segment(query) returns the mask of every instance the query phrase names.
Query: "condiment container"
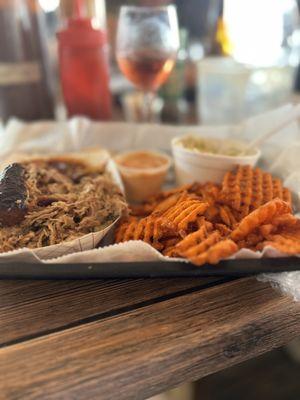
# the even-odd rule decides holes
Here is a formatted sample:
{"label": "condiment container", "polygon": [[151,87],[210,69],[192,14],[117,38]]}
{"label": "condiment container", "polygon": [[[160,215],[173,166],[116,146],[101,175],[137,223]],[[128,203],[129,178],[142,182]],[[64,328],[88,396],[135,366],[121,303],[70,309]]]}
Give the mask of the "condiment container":
{"label": "condiment container", "polygon": [[[109,120],[111,117],[111,95],[109,87],[109,76],[107,46],[107,36],[105,30],[104,16],[105,14],[105,4],[102,0],[96,1],[79,0],[69,1],[63,0],[61,3],[63,27],[58,33],[59,63],[62,90],[65,103],[67,110],[69,116],[78,115],[83,115],[95,120]],[[90,6],[94,3],[94,7]]]}
{"label": "condiment container", "polygon": [[[171,159],[166,155],[161,153],[149,151],[132,151],[117,155],[114,159],[115,161],[121,176],[125,187],[126,197],[129,202],[141,202],[158,193],[161,189],[162,185],[164,182],[169,168],[171,164]],[[151,167],[151,158],[153,160],[153,164]]]}
{"label": "condiment container", "polygon": [[[221,183],[226,172],[231,170],[237,165],[246,165],[255,166],[261,154],[260,149],[254,149],[250,154],[233,156],[231,155],[216,154],[193,149],[185,148],[181,143],[183,137],[179,137],[172,140],[172,150],[174,161],[176,180],[179,185],[195,182],[208,182]],[[241,151],[247,146],[247,145],[239,141],[224,139],[204,139],[208,143],[213,142],[214,146],[219,144],[220,148],[228,146],[233,146]]]}

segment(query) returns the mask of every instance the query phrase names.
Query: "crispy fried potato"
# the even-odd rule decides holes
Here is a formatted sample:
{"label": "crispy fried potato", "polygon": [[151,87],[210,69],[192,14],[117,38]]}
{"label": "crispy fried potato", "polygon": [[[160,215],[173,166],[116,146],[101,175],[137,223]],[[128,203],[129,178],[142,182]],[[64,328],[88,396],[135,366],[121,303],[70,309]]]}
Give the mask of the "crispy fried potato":
{"label": "crispy fried potato", "polygon": [[260,226],[265,224],[271,222],[273,218],[286,213],[291,212],[290,205],[282,200],[278,199],[274,199],[265,204],[254,211],[247,216],[243,219],[232,233],[231,235],[231,239],[237,241],[244,239],[246,236]]}
{"label": "crispy fried potato", "polygon": [[122,219],[116,229],[115,234],[115,243],[119,243],[124,241],[124,236],[129,224],[133,219],[136,220],[136,218],[130,217],[127,219]]}
{"label": "crispy fried potato", "polygon": [[225,259],[231,256],[238,251],[238,247],[236,243],[229,239],[227,239],[218,242],[210,247],[207,251],[204,252],[190,258],[189,259],[194,265],[200,266],[206,263],[213,264],[217,264],[220,260]]}
{"label": "crispy fried potato", "polygon": [[239,166],[232,172],[228,172],[225,176],[221,186],[211,183],[204,184],[196,183],[160,193],[152,198],[146,203],[139,206],[133,206],[131,216],[122,220],[116,230],[115,240],[117,243],[132,240],[141,240],[149,244],[166,256],[186,258],[196,265],[202,265],[206,263],[214,264],[234,254],[239,248],[246,248],[257,251],[269,245],[287,254],[293,254],[300,253],[300,220],[293,216],[291,208],[291,194],[289,190],[284,188],[280,179],[274,177],[258,168],[253,169],[249,166]]}
{"label": "crispy fried potato", "polygon": [[[209,204],[198,199],[190,195],[187,197],[181,198],[172,206],[165,211],[161,213],[154,212],[153,215],[157,214],[162,216],[165,221],[174,225],[178,232],[181,237],[185,237],[189,233],[195,229],[198,229],[199,224],[201,220],[200,219],[204,214],[209,206]],[[165,207],[161,208],[164,209]]]}
{"label": "crispy fried potato", "polygon": [[236,225],[237,221],[233,213],[233,211],[227,206],[225,205],[220,207],[220,216],[223,223],[229,227],[233,227]]}
{"label": "crispy fried potato", "polygon": [[168,211],[170,208],[175,206],[178,202],[183,200],[187,198],[188,197],[187,192],[177,192],[179,193],[175,193],[165,199],[161,202],[157,204],[153,211],[156,214],[160,214],[160,215]]}
{"label": "crispy fried potato", "polygon": [[257,247],[258,250],[262,250],[265,246],[270,246],[274,248],[283,253],[290,255],[294,255],[300,253],[300,243],[299,238],[291,238],[285,237],[281,235],[274,235],[272,239],[260,243]]}
{"label": "crispy fried potato", "polygon": [[216,230],[218,230],[223,237],[229,236],[230,235],[232,231],[227,225],[220,223],[216,223],[214,226]]}
{"label": "crispy fried potato", "polygon": [[248,215],[248,214],[262,205],[276,198],[283,200],[290,204],[291,204],[291,193],[287,188],[283,188],[281,181],[277,178],[273,178],[271,174],[263,171],[258,168],[253,169],[249,166],[238,166],[235,171],[226,173],[222,185],[222,189],[220,195],[221,202],[233,208],[234,210],[239,211],[241,219]]}
{"label": "crispy fried potato", "polygon": [[164,218],[151,215],[142,219],[138,219],[135,217],[129,217],[127,221],[121,222],[116,230],[115,237],[115,243],[125,242],[131,240],[141,240],[151,245],[159,250],[163,250],[165,246],[164,246],[163,242],[167,239],[172,238],[177,238],[177,234],[175,229],[173,225],[168,221],[164,220]]}
{"label": "crispy fried potato", "polygon": [[217,222],[221,223],[220,214],[220,206],[215,204],[211,204],[207,210],[206,209],[205,215],[206,219],[211,222]]}
{"label": "crispy fried potato", "polygon": [[190,247],[183,251],[180,251],[180,255],[181,255],[189,259],[191,259],[206,251],[212,246],[222,240],[221,234],[217,231],[213,231],[212,233],[207,236],[207,238],[200,243],[195,245],[196,246],[188,246]]}
{"label": "crispy fried potato", "polygon": [[286,228],[284,229],[295,227],[298,221],[300,220],[291,214],[286,214],[280,215],[272,219],[271,223],[266,224],[259,227],[259,230],[261,234],[264,238],[267,238],[270,234],[274,234],[279,231],[283,228]]}
{"label": "crispy fried potato", "polygon": [[203,224],[201,228],[195,232],[192,233],[188,235],[180,241],[179,241],[177,245],[169,249],[167,253],[168,256],[175,256],[173,257],[183,256],[184,258],[184,253],[190,249],[191,248],[196,246],[200,244],[207,239],[209,233],[212,229],[212,225],[208,223],[209,224]]}

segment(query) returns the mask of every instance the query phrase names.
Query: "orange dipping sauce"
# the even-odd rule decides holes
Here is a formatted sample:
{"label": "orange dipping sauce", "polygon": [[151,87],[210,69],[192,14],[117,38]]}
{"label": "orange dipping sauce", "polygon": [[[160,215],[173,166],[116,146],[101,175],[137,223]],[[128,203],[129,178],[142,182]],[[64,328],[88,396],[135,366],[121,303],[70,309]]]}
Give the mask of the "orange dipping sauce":
{"label": "orange dipping sauce", "polygon": [[144,151],[137,151],[139,152],[134,152],[126,154],[122,158],[118,160],[118,164],[128,168],[148,169],[160,167],[168,163],[165,157],[155,153]]}
{"label": "orange dipping sauce", "polygon": [[164,181],[168,170],[170,166],[170,160],[168,156],[154,152],[148,151],[135,151],[121,154],[115,157],[115,161],[117,165],[125,187],[127,199],[132,202],[138,202],[146,200],[151,196],[159,192]]}

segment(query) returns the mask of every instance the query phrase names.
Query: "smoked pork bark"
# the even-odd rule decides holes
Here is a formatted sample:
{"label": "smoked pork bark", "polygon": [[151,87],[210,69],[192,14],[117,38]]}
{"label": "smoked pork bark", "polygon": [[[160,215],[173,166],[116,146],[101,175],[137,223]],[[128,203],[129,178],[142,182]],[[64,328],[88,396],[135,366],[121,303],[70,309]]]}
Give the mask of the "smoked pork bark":
{"label": "smoked pork bark", "polygon": [[20,164],[14,163],[7,166],[0,175],[0,222],[1,226],[11,226],[19,224],[24,218],[27,212],[27,199],[28,193],[25,181],[25,168]]}

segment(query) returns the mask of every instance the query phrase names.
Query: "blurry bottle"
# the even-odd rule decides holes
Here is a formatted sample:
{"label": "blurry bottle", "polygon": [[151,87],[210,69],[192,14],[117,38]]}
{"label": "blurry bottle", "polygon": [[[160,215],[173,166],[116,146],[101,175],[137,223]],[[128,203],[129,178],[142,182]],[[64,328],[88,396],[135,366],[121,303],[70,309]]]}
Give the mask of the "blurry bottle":
{"label": "blurry bottle", "polygon": [[17,117],[25,120],[48,119],[53,118],[54,114],[53,98],[51,93],[49,68],[48,59],[46,51],[45,24],[44,15],[39,6],[38,0],[1,0],[0,5],[0,119],[6,121],[11,117]]}
{"label": "blurry bottle", "polygon": [[216,44],[219,50],[219,54],[224,56],[228,56],[232,55],[233,48],[231,43],[226,24],[222,16],[220,16],[217,23],[217,29],[215,38]]}
{"label": "blurry bottle", "polygon": [[300,93],[300,66],[299,64],[297,71],[295,82],[295,91],[298,93]]}
{"label": "blurry bottle", "polygon": [[188,55],[187,51],[188,35],[187,30],[182,28],[180,31],[180,48],[178,52],[175,66],[168,79],[161,89],[159,93],[164,102],[164,103],[161,115],[161,121],[169,123],[181,123],[187,111],[187,104],[184,98],[185,84],[185,71]]}
{"label": "blurry bottle", "polygon": [[63,24],[62,29],[58,32],[59,50],[59,61],[60,75],[63,94],[64,99],[67,110],[69,116],[78,115],[84,115],[96,120],[107,120],[111,118],[111,96],[109,86],[109,76],[107,46],[107,38],[105,28],[105,3],[101,0],[61,0],[61,12]]}
{"label": "blurry bottle", "polygon": [[233,49],[233,45],[231,41],[225,19],[224,18],[224,2],[222,2],[220,6],[220,10],[219,15],[217,22],[215,35],[212,48],[212,51],[211,51],[213,55],[224,56],[228,56],[232,55]]}

